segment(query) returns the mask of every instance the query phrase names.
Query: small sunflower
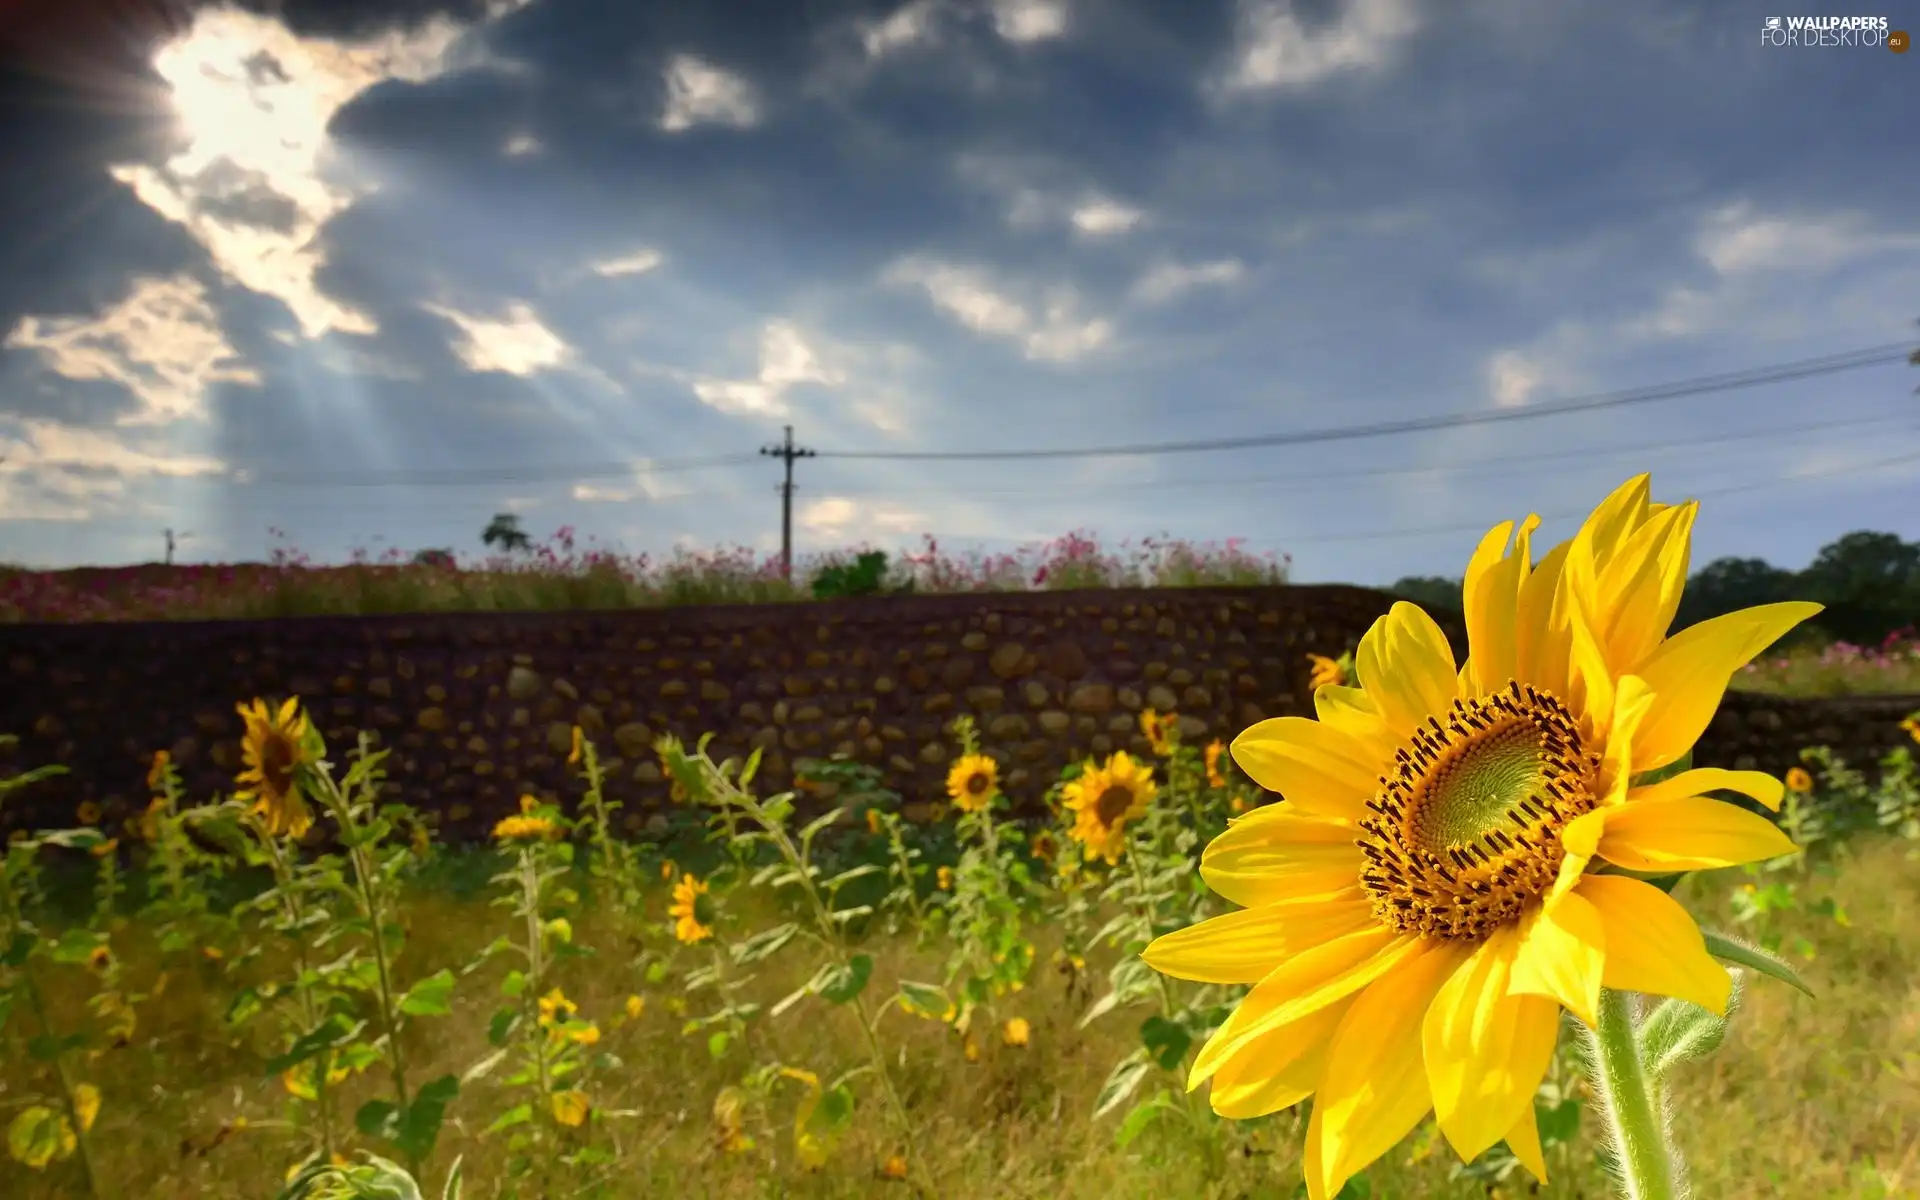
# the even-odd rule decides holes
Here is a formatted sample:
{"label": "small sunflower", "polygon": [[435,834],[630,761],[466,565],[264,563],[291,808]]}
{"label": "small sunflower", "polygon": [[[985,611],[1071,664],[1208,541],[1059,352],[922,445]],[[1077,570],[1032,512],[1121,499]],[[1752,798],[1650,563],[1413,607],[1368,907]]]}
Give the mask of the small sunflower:
{"label": "small sunflower", "polygon": [[1315,691],[1324,686],[1344,686],[1346,682],[1346,671],[1341,661],[1321,655],[1309,653],[1307,657],[1311,668],[1309,687]]}
{"label": "small sunflower", "polygon": [[1784,784],[1787,790],[1799,794],[1811,793],[1814,786],[1814,781],[1810,773],[1804,767],[1794,766],[1787,771],[1784,778]]}
{"label": "small sunflower", "polygon": [[542,1027],[551,1027],[569,1020],[578,1012],[577,1006],[558,986],[537,1000],[538,1022]]}
{"label": "small sunflower", "polygon": [[953,885],[953,872],[951,867],[943,865],[937,868],[936,877],[937,886],[941,890],[951,890]]}
{"label": "small sunflower", "polygon": [[253,800],[252,812],[263,819],[271,836],[302,837],[314,822],[297,778],[297,769],[310,761],[310,724],[296,697],[290,697],[274,712],[262,698],[236,707],[245,724],[242,746],[244,769],[236,778],[242,787],[236,798]]}
{"label": "small sunflower", "polygon": [[1233,814],[1237,815],[1245,813],[1251,807],[1248,801],[1243,795],[1235,794],[1232,798],[1230,807]]}
{"label": "small sunflower", "polygon": [[880,834],[882,830],[879,811],[873,808],[867,808],[865,812],[866,823],[870,833],[876,835]]}
{"label": "small sunflower", "polygon": [[1226,787],[1226,780],[1220,769],[1220,761],[1225,749],[1224,743],[1216,738],[1205,747],[1204,758],[1205,770],[1209,786],[1215,789],[1222,789]]}
{"label": "small sunflower", "polygon": [[559,829],[552,821],[540,816],[520,814],[505,817],[495,825],[491,835],[499,842],[527,842],[551,839],[558,836]]}
{"label": "small sunflower", "polygon": [[677,866],[672,859],[667,859],[662,861],[660,868],[660,878],[664,881],[668,881],[672,880],[677,872]]}
{"label": "small sunflower", "polygon": [[712,936],[714,918],[708,896],[708,885],[690,875],[684,875],[674,888],[669,914],[675,921],[674,933],[677,940],[686,944],[696,943]]}
{"label": "small sunflower", "polygon": [[1054,834],[1049,830],[1042,829],[1034,834],[1030,843],[1030,852],[1033,857],[1040,860],[1050,862],[1057,856],[1058,844]]}
{"label": "small sunflower", "polygon": [[90,826],[96,825],[100,820],[102,813],[100,805],[92,800],[81,801],[76,810],[76,819],[81,825]]}
{"label": "small sunflower", "polygon": [[150,843],[157,841],[160,834],[160,821],[166,810],[167,802],[164,796],[155,796],[141,815],[138,821],[138,830],[142,839]]}
{"label": "small sunflower", "polygon": [[908,1164],[904,1156],[895,1153],[889,1157],[882,1166],[881,1175],[888,1180],[904,1180],[908,1174]]}
{"label": "small sunflower", "polygon": [[1100,857],[1110,864],[1117,863],[1125,847],[1126,824],[1144,815],[1157,793],[1150,766],[1119,750],[1103,765],[1086,769],[1063,789],[1064,804],[1077,815],[1071,836],[1083,845],[1087,858]]}
{"label": "small sunflower", "polygon": [[946,784],[948,793],[955,805],[965,812],[974,813],[987,808],[996,794],[998,783],[998,766],[991,757],[981,754],[967,754],[958,759],[948,773]]}
{"label": "small sunflower", "polygon": [[1910,738],[1920,743],[1920,714],[1914,714],[1900,721],[1899,728],[1908,734]]}
{"label": "small sunflower", "polygon": [[149,791],[158,792],[163,788],[166,774],[171,762],[170,752],[166,750],[158,750],[153,755],[147,779]]}
{"label": "small sunflower", "polygon": [[1162,714],[1149,707],[1141,713],[1139,719],[1140,728],[1154,755],[1165,757],[1171,754],[1177,729],[1177,715],[1172,713]]}
{"label": "small sunflower", "polygon": [[574,765],[580,763],[583,753],[583,731],[580,726],[574,725],[571,731],[571,743],[569,755],[566,762],[570,765]]}
{"label": "small sunflower", "polygon": [[97,971],[104,971],[111,961],[111,951],[106,945],[95,946],[89,953],[88,960],[89,967]]}
{"label": "small sunflower", "polygon": [[643,1015],[645,1007],[645,998],[637,994],[631,994],[625,999],[625,1011],[629,1020],[637,1020]]}
{"label": "small sunflower", "polygon": [[1002,1031],[1003,1041],[1007,1046],[1024,1048],[1029,1045],[1031,1034],[1030,1024],[1026,1018],[1015,1017],[1006,1021]]}
{"label": "small sunflower", "polygon": [[99,858],[105,858],[112,855],[117,851],[119,844],[118,838],[108,838],[94,845],[89,852],[92,857]]}

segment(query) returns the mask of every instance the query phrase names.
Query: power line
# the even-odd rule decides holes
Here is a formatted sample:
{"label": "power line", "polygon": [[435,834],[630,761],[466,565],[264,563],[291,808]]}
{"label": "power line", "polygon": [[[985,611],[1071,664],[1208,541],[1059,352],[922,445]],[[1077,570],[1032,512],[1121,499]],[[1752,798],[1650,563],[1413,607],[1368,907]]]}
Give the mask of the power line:
{"label": "power line", "polygon": [[411,470],[354,474],[263,472],[244,469],[235,473],[237,483],[288,486],[477,486],[504,483],[563,482],[577,479],[631,476],[641,472],[659,474],[757,463],[758,455],[736,453],[699,458],[653,461],[638,459],[619,464],[556,465],[548,467]]}
{"label": "power line", "polygon": [[1436,416],[1286,433],[1161,443],[1147,443],[1089,448],[943,452],[882,451],[852,452],[822,451],[818,457],[845,460],[933,461],[1026,460],[1148,456],[1324,443],[1535,419],[1729,391],[1905,361],[1913,351],[1909,344],[1882,346],[1666,384],[1509,409],[1471,410]]}

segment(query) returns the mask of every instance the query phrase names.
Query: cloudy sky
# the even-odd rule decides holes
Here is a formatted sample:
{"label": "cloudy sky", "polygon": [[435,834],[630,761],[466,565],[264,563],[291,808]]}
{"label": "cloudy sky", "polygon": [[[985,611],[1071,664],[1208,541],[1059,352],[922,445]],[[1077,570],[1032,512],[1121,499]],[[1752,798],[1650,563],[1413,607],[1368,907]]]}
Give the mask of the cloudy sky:
{"label": "cloudy sky", "polygon": [[[538,536],[564,525],[630,553],[725,543],[778,547],[778,462],[756,454],[789,424],[820,457],[798,463],[797,549],[940,540],[997,551],[1082,528],[1114,541],[1163,533],[1290,552],[1300,579],[1384,582],[1406,573],[1458,573],[1480,527],[1538,510],[1552,534],[1630,473],[1653,470],[1657,496],[1703,498],[1695,561],[1733,553],[1799,566],[1836,534],[1866,526],[1920,538],[1920,372],[1900,363],[1595,411],[1363,439],[1130,457],[934,461],[883,455],[1224,441],[1461,413],[1500,413],[1913,340],[1920,307],[1920,159],[1906,153],[1920,101],[1920,56],[1874,47],[1765,47],[1759,6],[1643,0],[848,0],[259,3],[250,8],[70,2],[10,6],[0,241],[0,560],[49,565],[154,561],[172,527],[182,560],[261,559],[273,527],[318,559],[440,545],[474,553],[489,514],[510,509]],[[1920,3],[1895,0],[1892,27],[1920,26]]]}

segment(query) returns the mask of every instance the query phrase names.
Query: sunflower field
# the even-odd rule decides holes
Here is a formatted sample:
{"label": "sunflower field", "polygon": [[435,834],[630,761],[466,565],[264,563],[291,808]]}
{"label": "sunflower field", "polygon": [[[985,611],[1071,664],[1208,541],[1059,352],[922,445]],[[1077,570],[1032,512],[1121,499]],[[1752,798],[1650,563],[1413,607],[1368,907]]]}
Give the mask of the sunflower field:
{"label": "sunflower field", "polygon": [[[1471,656],[1461,665],[1421,609],[1401,602],[1345,657],[1313,662],[1316,717],[1264,720],[1228,743],[1186,744],[1174,713],[1140,714],[1147,753],[1075,763],[1039,795],[1008,796],[1001,757],[965,717],[949,727],[957,754],[932,817],[914,821],[879,771],[851,760],[805,762],[793,792],[760,794],[754,758],[724,761],[669,735],[654,747],[676,800],[666,836],[636,843],[603,793],[599,747],[575,729],[570,796],[523,799],[482,848],[441,845],[421,812],[383,800],[384,750],[326,745],[297,697],[242,698],[243,761],[229,796],[189,797],[165,752],[153,756],[146,812],[115,830],[92,814],[12,840],[0,871],[0,1194],[25,1197],[1183,1197],[1894,1197],[1920,1190],[1920,772],[1904,747],[1867,773],[1814,746],[1784,778],[1691,765],[1690,749],[1733,676],[1817,606],[1768,604],[1668,637],[1695,506],[1652,504],[1644,476],[1607,498],[1573,539],[1534,560],[1531,521],[1492,530],[1466,570]],[[0,803],[61,768],[51,764],[0,782]]]}

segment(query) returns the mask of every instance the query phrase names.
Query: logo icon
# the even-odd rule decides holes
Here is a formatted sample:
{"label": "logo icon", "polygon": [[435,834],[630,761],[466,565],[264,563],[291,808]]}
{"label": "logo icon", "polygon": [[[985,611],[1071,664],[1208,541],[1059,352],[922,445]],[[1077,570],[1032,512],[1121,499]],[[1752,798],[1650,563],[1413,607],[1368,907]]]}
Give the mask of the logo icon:
{"label": "logo icon", "polygon": [[1780,30],[1782,22],[1781,17],[1766,17],[1764,29],[1765,32],[1774,32]]}
{"label": "logo icon", "polygon": [[1908,31],[1900,30],[1890,32],[1887,36],[1887,45],[1894,54],[1903,54],[1908,51],[1910,44],[1910,35]]}

